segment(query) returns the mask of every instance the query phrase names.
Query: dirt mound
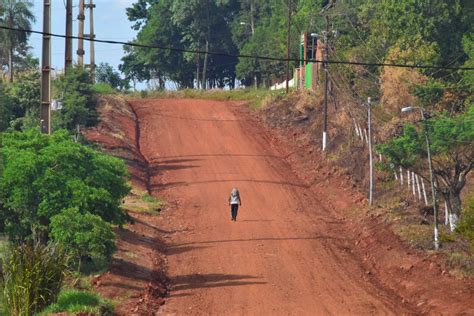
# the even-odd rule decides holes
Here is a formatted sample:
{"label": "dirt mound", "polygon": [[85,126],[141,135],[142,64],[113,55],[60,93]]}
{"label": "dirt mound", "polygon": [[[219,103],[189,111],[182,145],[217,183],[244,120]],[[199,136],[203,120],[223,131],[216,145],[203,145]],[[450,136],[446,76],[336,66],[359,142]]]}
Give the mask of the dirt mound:
{"label": "dirt mound", "polygon": [[141,154],[140,145],[140,123],[133,109],[125,98],[118,96],[101,96],[98,101],[99,105],[98,110],[100,117],[100,121],[98,125],[85,131],[84,135],[90,142],[98,144],[99,146],[113,155],[124,159],[129,169],[133,184],[143,188],[148,189],[149,185],[149,177],[148,173],[149,165],[145,157]]}

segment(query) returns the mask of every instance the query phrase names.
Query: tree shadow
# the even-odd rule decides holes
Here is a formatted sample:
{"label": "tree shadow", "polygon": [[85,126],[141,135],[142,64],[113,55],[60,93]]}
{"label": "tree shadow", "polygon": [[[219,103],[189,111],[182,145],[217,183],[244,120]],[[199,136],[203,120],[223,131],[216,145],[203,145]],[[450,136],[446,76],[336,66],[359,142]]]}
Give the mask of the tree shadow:
{"label": "tree shadow", "polygon": [[267,241],[299,241],[322,240],[326,240],[343,241],[343,238],[341,238],[330,236],[319,236],[315,237],[296,237],[280,238],[272,237],[260,238],[240,239],[218,240],[193,242],[180,244],[181,245],[174,245],[177,247],[187,246],[191,245],[208,244],[231,243],[240,242],[244,242]]}
{"label": "tree shadow", "polygon": [[171,279],[172,289],[174,291],[189,290],[193,289],[206,288],[215,288],[220,287],[239,286],[261,284],[267,284],[267,282],[261,281],[255,281],[262,278],[250,275],[226,274],[220,274],[212,273],[210,274],[192,274],[177,276]]}
{"label": "tree shadow", "polygon": [[296,187],[303,188],[309,188],[309,186],[303,184],[284,181],[264,180],[237,179],[225,179],[221,180],[209,180],[205,181],[183,182],[172,182],[160,184],[151,184],[151,190],[157,189],[159,190],[167,188],[185,187],[187,186],[204,184],[215,183],[235,183],[240,182],[255,183],[275,185]]}
{"label": "tree shadow", "polygon": [[165,254],[168,256],[175,255],[183,253],[190,251],[200,249],[204,249],[209,247],[205,246],[168,246],[167,248],[166,246]]}

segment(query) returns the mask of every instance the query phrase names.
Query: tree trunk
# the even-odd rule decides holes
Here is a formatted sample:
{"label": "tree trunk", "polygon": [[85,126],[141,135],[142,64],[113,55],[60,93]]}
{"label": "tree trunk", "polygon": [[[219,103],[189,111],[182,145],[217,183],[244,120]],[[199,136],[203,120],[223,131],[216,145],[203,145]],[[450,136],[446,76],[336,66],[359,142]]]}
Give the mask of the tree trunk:
{"label": "tree trunk", "polygon": [[13,82],[14,77],[13,74],[13,48],[14,47],[10,46],[8,52],[8,74],[9,82]]}
{"label": "tree trunk", "polygon": [[446,189],[441,192],[447,204],[448,210],[448,220],[450,231],[454,231],[457,225],[460,216],[461,210],[461,203],[460,192],[457,192],[453,190]]}
{"label": "tree trunk", "polygon": [[208,60],[208,56],[209,42],[210,41],[206,40],[206,51],[205,55],[203,68],[202,75],[202,83],[201,85],[202,89],[206,90],[207,89],[206,80],[207,66]]}
{"label": "tree trunk", "polygon": [[200,86],[200,54],[197,54],[196,69],[196,89],[199,90]]}

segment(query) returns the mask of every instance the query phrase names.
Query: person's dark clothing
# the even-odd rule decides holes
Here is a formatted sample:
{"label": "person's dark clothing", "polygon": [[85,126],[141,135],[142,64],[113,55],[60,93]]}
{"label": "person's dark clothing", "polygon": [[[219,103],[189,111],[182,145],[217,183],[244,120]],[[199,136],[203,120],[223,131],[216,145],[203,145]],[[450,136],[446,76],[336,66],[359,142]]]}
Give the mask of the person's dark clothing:
{"label": "person's dark clothing", "polygon": [[231,219],[235,221],[236,221],[237,213],[238,213],[238,209],[239,205],[237,204],[231,204]]}

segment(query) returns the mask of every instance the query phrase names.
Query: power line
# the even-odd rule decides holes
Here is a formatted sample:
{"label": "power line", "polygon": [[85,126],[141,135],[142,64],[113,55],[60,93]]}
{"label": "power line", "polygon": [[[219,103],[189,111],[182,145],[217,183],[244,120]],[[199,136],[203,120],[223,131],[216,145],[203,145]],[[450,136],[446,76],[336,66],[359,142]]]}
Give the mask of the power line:
{"label": "power line", "polygon": [[[318,63],[357,65],[364,66],[392,67],[418,69],[441,69],[463,71],[470,71],[474,70],[474,67],[454,67],[430,65],[412,65],[392,63],[375,63],[355,62],[336,60],[325,61],[314,59],[308,59],[307,62]],[[70,38],[74,39],[100,43],[121,45],[134,47],[166,50],[175,52],[199,54],[205,54],[207,51],[198,50],[193,50],[181,48],[157,45],[148,45],[130,42],[126,42],[109,40],[94,39],[86,37],[71,36]],[[300,59],[296,58],[281,58],[268,56],[264,56],[240,54],[233,54],[221,52],[216,52],[208,51],[208,54],[213,55],[238,58],[248,58],[264,60],[285,62],[289,61],[300,62]],[[66,35],[51,33],[25,29],[11,27],[0,25],[0,29],[36,34],[38,34],[61,38],[67,38]]]}

